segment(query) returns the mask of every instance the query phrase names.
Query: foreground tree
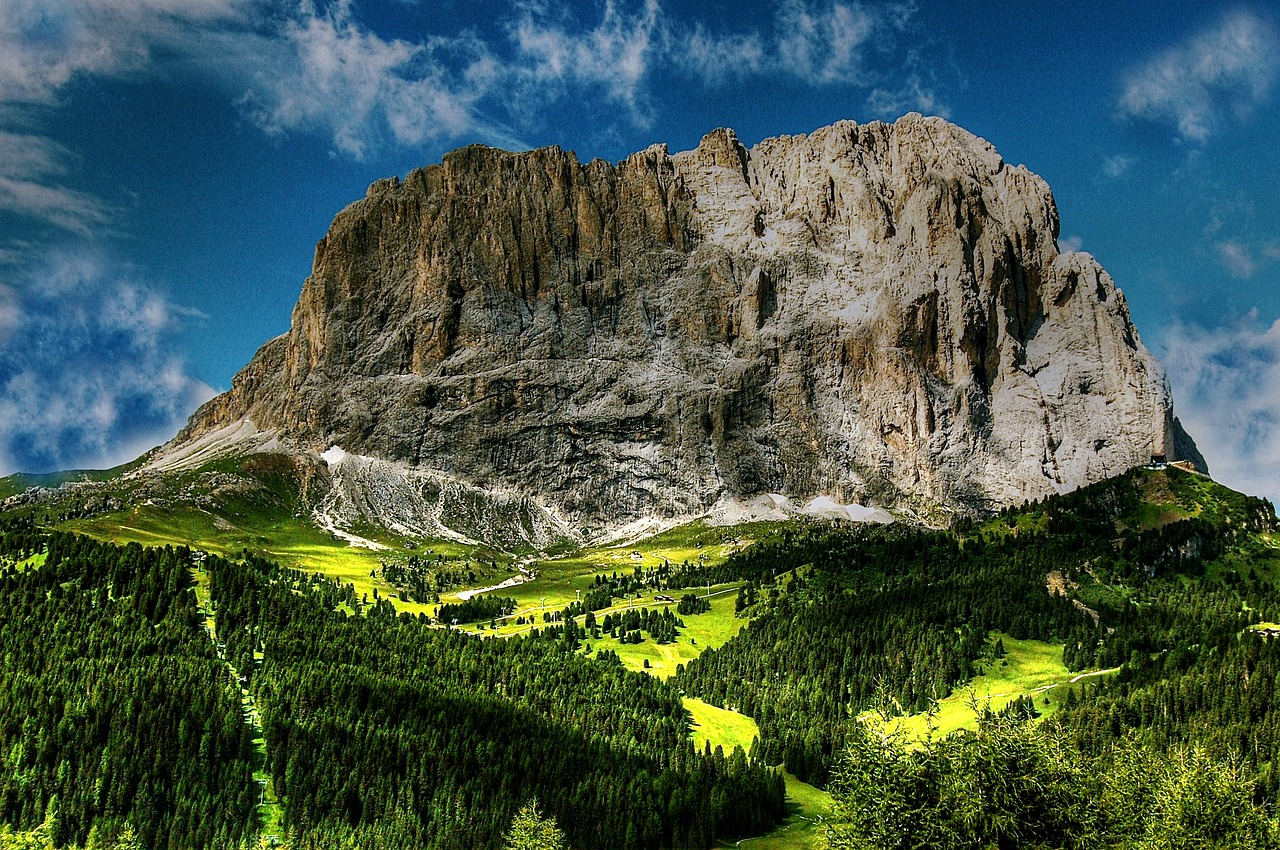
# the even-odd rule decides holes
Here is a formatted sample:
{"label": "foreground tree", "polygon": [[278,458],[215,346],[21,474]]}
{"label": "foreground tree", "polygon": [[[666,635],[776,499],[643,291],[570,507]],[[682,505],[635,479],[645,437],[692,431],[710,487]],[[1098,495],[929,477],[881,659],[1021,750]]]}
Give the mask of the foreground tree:
{"label": "foreground tree", "polygon": [[1265,807],[1255,803],[1256,780],[1235,760],[1215,758],[1199,747],[1162,753],[1128,738],[1096,757],[1078,750],[1060,730],[1013,717],[987,714],[980,719],[978,731],[927,739],[918,747],[908,746],[907,740],[860,724],[850,736],[845,759],[832,784],[833,815],[825,834],[832,850],[906,850],[910,848],[945,847],[957,850],[1115,848],[1119,850],[1153,850],[1172,847],[1223,850],[1276,847],[1280,831]]}
{"label": "foreground tree", "polygon": [[565,835],[558,827],[553,817],[543,817],[539,811],[537,800],[535,799],[522,807],[513,819],[511,826],[504,839],[503,850],[565,850]]}

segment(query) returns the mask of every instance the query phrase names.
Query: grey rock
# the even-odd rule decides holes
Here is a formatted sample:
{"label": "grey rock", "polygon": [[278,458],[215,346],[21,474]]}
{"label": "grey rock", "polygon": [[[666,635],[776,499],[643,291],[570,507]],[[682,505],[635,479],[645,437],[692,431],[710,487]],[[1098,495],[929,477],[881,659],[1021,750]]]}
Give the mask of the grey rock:
{"label": "grey rock", "polygon": [[[1023,167],[1006,164],[990,144],[943,120],[910,115],[893,124],[842,122],[807,135],[768,139],[747,150],[728,129],[708,134],[696,150],[672,155],[657,145],[614,165],[552,148],[512,154],[475,145],[447,154],[442,163],[373,184],[365,197],[340,213],[319,245],[287,333],[266,343],[225,393],[202,407],[156,463],[244,420],[293,451],[319,453],[332,446],[398,470],[407,488],[386,510],[404,528],[438,528],[449,481],[470,495],[490,493],[538,539],[600,536],[643,518],[681,519],[772,492],[799,504],[820,497],[931,515],[989,510],[1096,482],[1163,454],[1205,465],[1176,419],[1163,369],[1138,338],[1121,291],[1090,255],[1058,252],[1058,212],[1047,184]],[[351,490],[372,475],[367,464],[345,477],[333,469],[342,516],[377,515],[380,509]],[[467,528],[485,536],[486,520],[472,517]],[[413,521],[414,504],[436,519]]]}

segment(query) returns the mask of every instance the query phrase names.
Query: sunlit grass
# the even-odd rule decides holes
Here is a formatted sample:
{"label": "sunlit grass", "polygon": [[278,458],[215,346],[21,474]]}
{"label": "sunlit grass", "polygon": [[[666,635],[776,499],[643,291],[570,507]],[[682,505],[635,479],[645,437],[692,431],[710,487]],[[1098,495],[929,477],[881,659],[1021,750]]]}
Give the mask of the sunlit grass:
{"label": "sunlit grass", "polygon": [[742,850],[815,850],[824,846],[822,837],[823,821],[829,816],[831,801],[830,793],[800,781],[790,773],[783,773],[786,784],[786,799],[787,815],[777,829],[761,837],[743,840],[734,845]]}
{"label": "sunlit grass", "polygon": [[933,735],[945,735],[963,728],[977,729],[975,707],[998,711],[1020,697],[1031,696],[1042,719],[1050,717],[1065,704],[1072,679],[1082,675],[1068,670],[1062,661],[1062,645],[1032,640],[1019,640],[1002,633],[992,633],[991,641],[1002,640],[1006,653],[1005,658],[984,660],[985,672],[957,689],[949,696],[939,701],[931,722],[926,713],[894,718],[885,726],[889,731],[900,730],[912,740],[922,740],[930,731],[930,721]]}
{"label": "sunlit grass", "polygon": [[692,718],[692,735],[695,746],[701,752],[708,742],[712,749],[720,746],[727,757],[735,747],[741,747],[744,752],[750,752],[752,743],[760,734],[756,721],[748,716],[711,705],[697,698],[685,697],[683,701]]}

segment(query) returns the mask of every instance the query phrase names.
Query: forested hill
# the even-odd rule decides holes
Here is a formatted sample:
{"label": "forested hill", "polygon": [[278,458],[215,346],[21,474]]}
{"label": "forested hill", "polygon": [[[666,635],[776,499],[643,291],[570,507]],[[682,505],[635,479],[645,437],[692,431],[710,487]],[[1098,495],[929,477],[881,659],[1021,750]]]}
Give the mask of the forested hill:
{"label": "forested hill", "polygon": [[[949,530],[833,524],[779,525],[725,560],[661,566],[664,588],[737,583],[738,632],[663,679],[624,670],[608,641],[677,623],[670,610],[628,609],[592,626],[590,606],[611,603],[620,576],[599,571],[582,602],[523,635],[486,640],[395,610],[385,596],[368,604],[348,585],[244,553],[232,560],[176,547],[117,546],[39,527],[29,516],[0,516],[0,521],[0,748],[0,847],[14,832],[37,829],[46,844],[95,848],[234,848],[277,834],[297,849],[504,847],[504,835],[537,812],[554,819],[573,848],[702,847],[767,832],[785,814],[780,766],[836,793],[837,817],[828,822],[834,847],[948,846],[1013,847],[1036,835],[1045,847],[1170,846],[1149,837],[1187,828],[1202,791],[1240,815],[1214,821],[1227,834],[1272,835],[1280,776],[1280,644],[1260,627],[1280,623],[1280,539],[1272,506],[1177,469],[1145,470]],[[1112,672],[1071,685],[1047,722],[1023,728],[1043,703],[1019,699],[1004,716],[917,749],[877,736],[872,715],[927,711],[1001,657],[1000,635],[1052,650],[1070,670]],[[758,720],[759,744],[729,752],[693,746],[682,692]],[[1122,803],[1147,786],[1162,796],[1149,809]],[[689,593],[679,614],[690,619],[713,603]],[[1200,844],[1205,847],[1270,846],[1234,837]],[[1004,796],[970,792],[1000,782]],[[487,597],[505,611],[513,599]],[[597,652],[579,646],[588,631]]]}
{"label": "forested hill", "polygon": [[[280,799],[279,825],[302,847],[495,848],[519,809],[533,799],[563,826],[573,847],[706,847],[717,839],[760,834],[782,816],[783,778],[740,750],[727,754],[694,749],[679,692],[656,679],[583,657],[561,641],[543,636],[505,641],[485,641],[396,613],[384,599],[364,616],[353,615],[351,588],[250,556],[235,562],[172,548],[118,547],[63,533],[44,534],[26,521],[9,519],[0,533],[0,603],[8,613],[0,622],[0,830],[42,828],[54,843],[98,847],[231,848],[254,837],[260,827],[258,771]],[[208,583],[216,616],[217,642],[207,635],[193,588],[193,573]],[[240,702],[242,684],[261,712],[264,752],[255,748]]]}
{"label": "forested hill", "polygon": [[[990,657],[989,632],[1063,644],[1063,659],[1070,670],[1121,667],[1114,683],[1059,719],[1093,742],[1145,728],[1160,745],[1206,737],[1244,753],[1274,791],[1273,764],[1280,756],[1280,738],[1270,732],[1273,679],[1249,679],[1248,670],[1275,654],[1275,647],[1246,626],[1280,619],[1280,560],[1274,511],[1266,501],[1234,493],[1200,476],[1172,469],[1134,471],[1115,479],[944,532],[904,527],[787,529],[728,560],[719,571],[747,580],[741,603],[752,621],[734,640],[693,660],[676,678],[682,688],[719,706],[732,706],[758,719],[765,758],[817,783],[825,783],[859,715],[874,706],[921,712],[968,680]],[[1226,666],[1237,678],[1227,681],[1219,674]]]}

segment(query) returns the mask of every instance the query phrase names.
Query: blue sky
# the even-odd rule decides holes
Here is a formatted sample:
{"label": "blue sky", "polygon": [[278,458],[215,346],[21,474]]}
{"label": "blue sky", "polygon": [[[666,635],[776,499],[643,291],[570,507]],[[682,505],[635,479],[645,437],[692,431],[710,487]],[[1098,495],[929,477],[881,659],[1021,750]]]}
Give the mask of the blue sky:
{"label": "blue sky", "polygon": [[1024,163],[1051,183],[1061,210],[1063,246],[1094,253],[1125,291],[1141,334],[1168,366],[1179,412],[1221,481],[1251,492],[1280,496],[1280,96],[1280,20],[1270,3],[880,3],[837,0],[541,2],[214,0],[0,0],[0,473],[112,465],[170,437],[199,402],[224,388],[261,343],[285,330],[315,246],[335,213],[377,179],[436,161],[448,149],[476,141],[517,149],[552,144],[613,161],[657,141],[685,150],[716,126],[731,126],[749,144],[772,135],[806,132],[838,119],[891,120],[910,110],[945,116],[992,142],[1009,162]]}

